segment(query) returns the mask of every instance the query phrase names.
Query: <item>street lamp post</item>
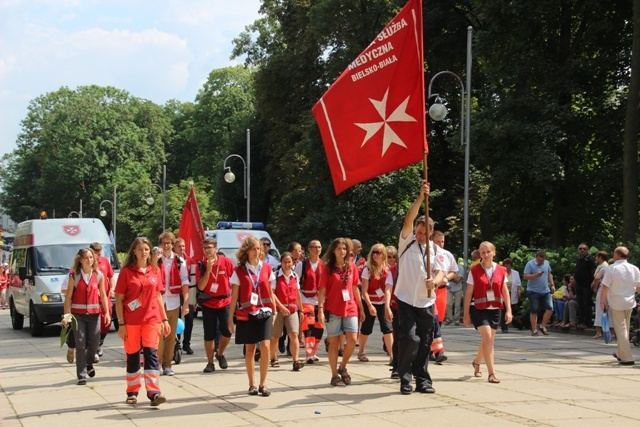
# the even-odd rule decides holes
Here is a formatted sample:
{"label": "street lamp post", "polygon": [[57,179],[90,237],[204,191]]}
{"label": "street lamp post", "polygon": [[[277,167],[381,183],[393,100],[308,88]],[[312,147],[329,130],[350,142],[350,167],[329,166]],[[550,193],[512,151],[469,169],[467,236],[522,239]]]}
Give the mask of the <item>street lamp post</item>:
{"label": "street lamp post", "polygon": [[[472,48],[472,39],[473,29],[470,25],[467,29],[467,52],[466,75],[466,86],[458,75],[449,71],[442,71],[435,74],[430,81],[428,88],[428,99],[432,97],[431,89],[434,81],[439,75],[447,74],[455,77],[461,85],[461,144],[465,146],[464,196],[463,233],[463,258],[464,268],[468,269],[469,214],[469,178],[470,156],[470,122],[471,78]],[[440,121],[446,117],[447,111],[438,94],[434,94],[436,101],[429,109],[429,115],[433,120]]]}
{"label": "street lamp post", "polygon": [[117,211],[116,204],[116,196],[117,198],[116,186],[114,186],[113,195],[113,201],[107,200],[103,200],[100,204],[99,208],[100,212],[99,213],[101,217],[105,217],[107,214],[106,210],[103,207],[103,203],[107,203],[111,204],[112,210],[112,223],[113,239],[113,243],[114,249],[116,246],[116,215]]}
{"label": "street lamp post", "polygon": [[[163,165],[163,177],[162,186],[154,183],[150,185],[157,187],[160,191],[162,195],[162,204],[163,226],[163,231],[166,230],[166,165]],[[145,202],[149,205],[154,205],[155,200],[150,192],[146,192],[147,197]]]}
{"label": "street lamp post", "polygon": [[223,165],[224,179],[227,183],[231,183],[235,181],[235,174],[231,170],[231,168],[226,166],[226,163],[229,158],[236,157],[240,159],[243,163],[244,169],[244,197],[247,201],[247,222],[250,222],[250,130],[247,128],[246,135],[247,163],[244,158],[237,154],[232,154],[225,158]]}

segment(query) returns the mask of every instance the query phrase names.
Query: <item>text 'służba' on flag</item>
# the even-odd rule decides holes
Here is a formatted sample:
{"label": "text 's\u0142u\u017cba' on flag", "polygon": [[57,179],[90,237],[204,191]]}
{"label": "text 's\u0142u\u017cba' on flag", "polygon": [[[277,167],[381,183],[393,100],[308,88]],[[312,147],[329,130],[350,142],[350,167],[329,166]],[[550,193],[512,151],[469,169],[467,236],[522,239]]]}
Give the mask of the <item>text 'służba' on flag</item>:
{"label": "text 's\u0142u\u017cba' on flag", "polygon": [[422,0],[410,0],[407,4],[362,53],[358,55],[316,104],[313,108],[313,113],[319,128],[327,156],[336,194],[356,184],[415,163],[421,160],[427,149],[425,118]]}
{"label": "text 's\u0142u\u017cba' on flag", "polygon": [[179,228],[178,237],[184,239],[185,243],[185,254],[197,261],[202,260],[204,256],[202,247],[204,236],[204,231],[195,193],[195,188],[192,187],[189,194],[183,210]]}

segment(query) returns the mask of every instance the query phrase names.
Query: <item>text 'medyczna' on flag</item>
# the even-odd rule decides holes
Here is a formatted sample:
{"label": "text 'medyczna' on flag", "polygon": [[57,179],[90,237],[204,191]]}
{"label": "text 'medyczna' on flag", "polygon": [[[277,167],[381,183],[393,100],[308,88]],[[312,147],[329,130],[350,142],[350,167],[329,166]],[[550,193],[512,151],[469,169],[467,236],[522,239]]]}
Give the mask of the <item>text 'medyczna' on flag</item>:
{"label": "text 'medyczna' on flag", "polygon": [[427,149],[425,119],[422,0],[410,0],[405,6],[362,53],[356,57],[316,104],[312,110],[319,127],[331,172],[336,194],[358,183],[421,161]]}

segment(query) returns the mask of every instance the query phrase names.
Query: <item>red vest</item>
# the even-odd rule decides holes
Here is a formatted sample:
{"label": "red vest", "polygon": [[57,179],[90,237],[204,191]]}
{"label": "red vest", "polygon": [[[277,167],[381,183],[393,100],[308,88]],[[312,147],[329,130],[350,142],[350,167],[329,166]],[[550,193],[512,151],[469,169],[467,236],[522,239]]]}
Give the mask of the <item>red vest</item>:
{"label": "red vest", "polygon": [[317,265],[316,271],[314,271],[311,265],[311,263],[308,259],[303,261],[303,272],[302,274],[304,278],[301,285],[301,290],[302,294],[307,298],[313,298],[317,297],[317,291],[320,279],[321,272],[324,267],[323,261],[319,259]]}
{"label": "red vest", "polygon": [[98,272],[93,271],[88,284],[84,280],[81,273],[76,276],[72,271],[70,275],[74,280],[74,289],[72,297],[71,309],[71,313],[80,315],[89,314],[100,314],[100,298],[99,289]]}
{"label": "red vest", "polygon": [[[372,304],[383,304],[385,299],[384,292],[386,287],[385,283],[390,270],[386,270],[388,271],[383,272],[380,278],[373,277],[373,272],[369,271],[370,278],[369,276],[368,282],[367,293]],[[381,289],[383,293],[380,297],[376,292],[377,289]]]}
{"label": "red vest", "polygon": [[276,283],[275,295],[282,304],[292,313],[298,312],[297,300],[298,290],[296,286],[297,281],[297,277],[293,271],[287,280],[284,274],[280,273],[277,278]]}
{"label": "red vest", "polygon": [[[173,255],[170,272],[170,277],[169,292],[172,294],[182,294],[182,282],[180,276],[180,268],[178,264],[178,255],[174,254]],[[166,275],[162,257],[158,258],[158,264],[160,268],[162,274],[163,286],[166,282]]]}
{"label": "red vest", "polygon": [[254,284],[256,277],[253,273],[249,273],[244,266],[237,266],[235,270],[238,276],[240,284],[239,289],[238,303],[240,304],[240,310],[246,313],[252,313],[257,311],[262,307],[268,307],[275,311],[275,307],[271,298],[271,289],[269,279],[273,268],[267,263],[260,261],[261,266],[258,279],[258,285],[255,291],[258,295],[258,301],[256,305],[251,304],[251,295],[254,291]]}
{"label": "red vest", "polygon": [[[473,301],[474,305],[477,309],[500,308],[504,308],[504,302],[502,292],[504,282],[507,274],[504,266],[496,265],[489,284],[489,279],[481,263],[478,263],[469,268],[474,280]],[[492,290],[494,294],[494,298],[491,302],[487,300],[487,290]]]}

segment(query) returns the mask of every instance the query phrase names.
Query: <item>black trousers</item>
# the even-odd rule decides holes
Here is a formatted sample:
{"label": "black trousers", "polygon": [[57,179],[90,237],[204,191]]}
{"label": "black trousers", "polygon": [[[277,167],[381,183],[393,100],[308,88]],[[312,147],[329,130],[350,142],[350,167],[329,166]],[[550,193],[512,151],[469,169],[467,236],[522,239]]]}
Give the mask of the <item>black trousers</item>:
{"label": "black trousers", "polygon": [[413,377],[416,381],[416,388],[422,388],[432,385],[432,380],[428,372],[428,356],[433,338],[434,326],[434,305],[424,308],[415,307],[402,301],[398,300],[398,309],[399,327],[398,336],[399,340],[398,371],[402,385],[410,385]]}
{"label": "black trousers", "polygon": [[593,292],[590,286],[576,286],[576,299],[578,303],[580,321],[583,325],[590,326],[592,325],[592,310],[593,302],[592,298]]}

